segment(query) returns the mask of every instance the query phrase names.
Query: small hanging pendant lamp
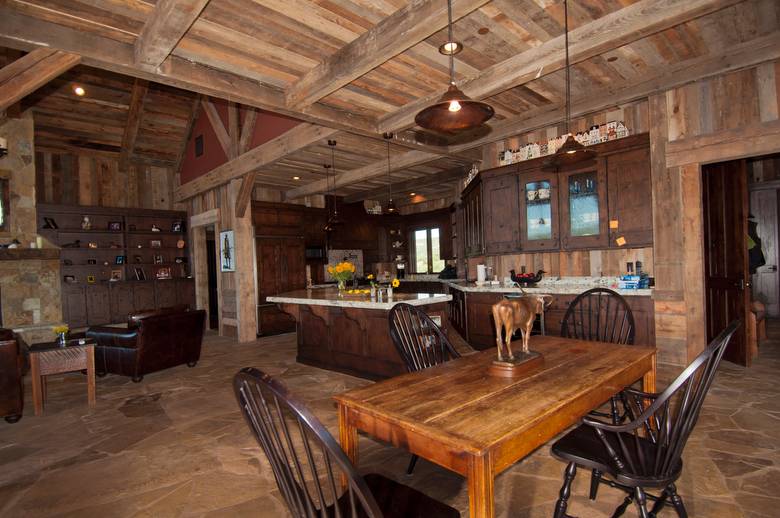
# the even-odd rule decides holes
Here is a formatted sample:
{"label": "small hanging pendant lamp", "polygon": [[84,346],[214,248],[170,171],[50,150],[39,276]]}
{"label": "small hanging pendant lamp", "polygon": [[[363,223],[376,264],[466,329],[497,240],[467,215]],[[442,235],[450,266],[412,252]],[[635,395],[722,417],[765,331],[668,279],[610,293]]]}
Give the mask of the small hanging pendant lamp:
{"label": "small hanging pendant lamp", "polygon": [[398,211],[394,203],[392,195],[391,175],[390,152],[390,141],[393,137],[393,133],[384,133],[382,137],[386,140],[387,148],[387,174],[388,196],[388,201],[384,210],[387,214],[394,214]]}

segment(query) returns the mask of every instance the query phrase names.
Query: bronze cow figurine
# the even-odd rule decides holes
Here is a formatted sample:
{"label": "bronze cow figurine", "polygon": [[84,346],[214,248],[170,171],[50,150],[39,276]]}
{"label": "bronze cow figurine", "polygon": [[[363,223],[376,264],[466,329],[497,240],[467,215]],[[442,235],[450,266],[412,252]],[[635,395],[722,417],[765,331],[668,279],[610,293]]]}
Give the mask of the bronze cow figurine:
{"label": "bronze cow figurine", "polygon": [[[545,308],[552,303],[552,295],[526,295],[520,298],[501,300],[492,306],[492,313],[494,318],[496,330],[496,338],[498,353],[498,361],[504,361],[503,350],[504,344],[508,353],[508,362],[515,359],[511,346],[511,339],[516,329],[520,329],[522,334],[522,352],[526,355],[529,351],[529,341],[534,320],[538,314],[543,313]],[[502,328],[505,334],[505,342],[502,342]]]}

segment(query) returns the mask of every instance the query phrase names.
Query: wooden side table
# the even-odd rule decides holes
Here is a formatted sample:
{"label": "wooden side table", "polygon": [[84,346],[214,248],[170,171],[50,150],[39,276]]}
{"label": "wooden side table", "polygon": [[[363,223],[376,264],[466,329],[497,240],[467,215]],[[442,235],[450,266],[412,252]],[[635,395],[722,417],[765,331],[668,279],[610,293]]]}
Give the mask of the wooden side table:
{"label": "wooden side table", "polygon": [[87,369],[87,386],[88,402],[91,407],[95,405],[96,400],[94,351],[95,345],[94,340],[86,339],[82,345],[76,340],[69,340],[67,346],[63,347],[54,342],[35,344],[29,347],[29,354],[32,382],[34,409],[36,417],[42,415],[46,393],[46,376],[82,370]]}

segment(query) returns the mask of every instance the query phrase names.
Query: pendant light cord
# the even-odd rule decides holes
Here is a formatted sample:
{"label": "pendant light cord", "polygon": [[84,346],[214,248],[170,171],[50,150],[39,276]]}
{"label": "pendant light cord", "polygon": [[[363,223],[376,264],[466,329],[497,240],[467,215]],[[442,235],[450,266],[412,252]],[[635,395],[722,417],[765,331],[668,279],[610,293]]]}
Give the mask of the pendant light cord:
{"label": "pendant light cord", "polygon": [[331,146],[332,156],[332,162],[331,167],[333,171],[333,186],[332,195],[334,211],[334,220],[338,218],[337,205],[335,192],[336,184],[336,179],[335,156],[335,150],[336,142],[334,141],[328,141],[330,146],[330,142],[334,142]]}
{"label": "pendant light cord", "polygon": [[[448,41],[452,44],[454,41],[453,36],[452,9],[451,0],[448,0],[447,4],[448,8]],[[449,55],[449,61],[450,83],[455,86],[454,69],[454,53],[451,52]]]}
{"label": "pendant light cord", "polygon": [[570,84],[570,69],[569,50],[568,27],[568,0],[564,0],[564,14],[565,58],[565,71],[566,93],[565,91],[566,99],[566,118],[565,125],[566,133],[570,134],[571,105]]}

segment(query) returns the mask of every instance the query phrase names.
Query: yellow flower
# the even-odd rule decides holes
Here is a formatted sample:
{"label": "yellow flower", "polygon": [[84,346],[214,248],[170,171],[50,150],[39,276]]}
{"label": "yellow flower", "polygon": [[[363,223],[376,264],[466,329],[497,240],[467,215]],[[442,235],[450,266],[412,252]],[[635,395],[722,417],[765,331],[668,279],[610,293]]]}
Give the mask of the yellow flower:
{"label": "yellow flower", "polygon": [[55,334],[59,334],[64,333],[69,331],[69,327],[66,325],[62,325],[58,326],[54,326],[53,331]]}
{"label": "yellow flower", "polygon": [[328,273],[333,274],[334,272],[334,267],[331,265],[330,264],[327,268]]}
{"label": "yellow flower", "polygon": [[372,280],[374,279],[374,275],[372,274],[368,274],[367,278],[368,280]]}
{"label": "yellow flower", "polygon": [[398,288],[400,285],[400,281],[396,278],[394,278],[391,283],[393,288]]}

